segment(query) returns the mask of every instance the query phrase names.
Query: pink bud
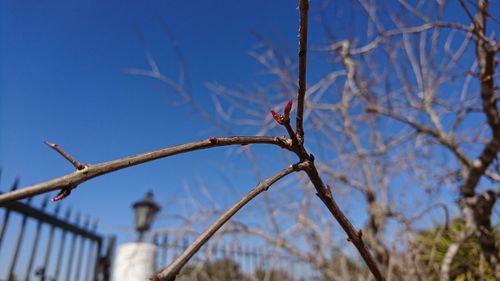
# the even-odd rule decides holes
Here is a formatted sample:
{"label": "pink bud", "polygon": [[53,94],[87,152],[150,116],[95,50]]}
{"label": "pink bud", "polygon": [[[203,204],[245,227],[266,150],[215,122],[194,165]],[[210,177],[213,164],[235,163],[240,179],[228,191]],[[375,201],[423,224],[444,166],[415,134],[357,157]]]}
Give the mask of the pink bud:
{"label": "pink bud", "polygon": [[289,101],[284,108],[284,116],[287,116],[288,117],[292,108],[293,102],[293,100],[289,100]]}
{"label": "pink bud", "polygon": [[283,122],[282,117],[273,110],[271,110],[272,115],[274,119],[275,119],[277,123],[282,124],[283,124]]}

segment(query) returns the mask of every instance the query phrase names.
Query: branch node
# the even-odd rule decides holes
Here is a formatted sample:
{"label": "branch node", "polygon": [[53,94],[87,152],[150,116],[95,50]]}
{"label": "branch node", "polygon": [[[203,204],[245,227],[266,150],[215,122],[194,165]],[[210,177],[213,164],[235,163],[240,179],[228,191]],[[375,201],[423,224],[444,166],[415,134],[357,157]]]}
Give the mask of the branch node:
{"label": "branch node", "polygon": [[311,153],[310,152],[309,159],[312,163],[313,162],[315,161],[315,156]]}
{"label": "branch node", "polygon": [[329,185],[327,183],[326,186],[326,197],[329,197],[327,198],[332,199],[333,197],[331,189]]}

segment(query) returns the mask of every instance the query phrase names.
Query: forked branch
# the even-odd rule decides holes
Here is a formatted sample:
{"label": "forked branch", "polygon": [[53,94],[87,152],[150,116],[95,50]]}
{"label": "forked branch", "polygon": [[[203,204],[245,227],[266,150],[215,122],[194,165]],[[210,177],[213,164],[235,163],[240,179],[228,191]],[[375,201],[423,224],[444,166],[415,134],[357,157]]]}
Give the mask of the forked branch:
{"label": "forked branch", "polygon": [[288,115],[290,110],[287,105],[283,115],[279,115],[272,111],[272,114],[277,123],[285,127],[292,141],[292,150],[297,155],[301,162],[308,164],[305,170],[309,178],[316,190],[318,196],[336,220],[337,220],[348,236],[348,240],[353,243],[377,281],[382,281],[384,279],[375,261],[365,245],[362,236],[362,232],[355,229],[354,227],[338,206],[334,199],[330,188],[324,184],[314,163],[314,156],[307,151],[304,145],[303,130],[303,120],[304,102],[306,87],[306,64],[307,40],[308,0],[300,0],[299,7],[300,12],[299,51],[299,83],[298,100],[296,122],[296,132],[294,132],[290,125],[290,120]]}
{"label": "forked branch", "polygon": [[151,279],[154,281],[173,281],[184,266],[201,247],[208,242],[211,237],[235,214],[243,207],[258,195],[266,190],[276,182],[287,175],[297,171],[303,170],[307,167],[308,163],[302,162],[302,163],[291,165],[285,169],[274,175],[265,181],[260,183],[226,211],[207,229],[174,261],[166,268]]}

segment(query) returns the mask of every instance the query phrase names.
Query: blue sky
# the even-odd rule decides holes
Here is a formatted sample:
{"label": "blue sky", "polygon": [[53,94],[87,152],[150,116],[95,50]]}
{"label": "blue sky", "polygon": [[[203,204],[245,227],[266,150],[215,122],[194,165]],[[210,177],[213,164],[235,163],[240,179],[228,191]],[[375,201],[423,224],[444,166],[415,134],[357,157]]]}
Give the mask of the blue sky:
{"label": "blue sky", "polygon": [[[297,12],[295,4],[288,1],[224,1],[1,1],[0,6],[0,121],[0,166],[2,170],[1,190],[6,190],[15,177],[19,177],[23,186],[47,180],[72,171],[72,167],[56,153],[43,144],[44,140],[57,143],[83,163],[95,163],[110,160],[188,141],[196,140],[220,133],[215,130],[207,131],[207,124],[200,120],[189,107],[175,106],[179,99],[160,83],[151,79],[125,75],[123,70],[128,67],[147,67],[144,55],[146,47],[156,56],[163,72],[177,76],[177,63],[171,46],[164,34],[160,19],[167,24],[183,50],[192,82],[194,95],[203,103],[208,101],[204,81],[247,84],[260,78],[258,65],[248,54],[256,40],[250,30],[255,30],[267,36],[277,36],[295,49],[297,38]],[[153,190],[159,202],[166,203],[176,194],[184,193],[185,183],[193,185],[195,174],[216,186],[225,185],[219,165],[226,157],[222,148],[214,152],[201,152],[158,161],[93,180],[80,186],[63,204],[99,219],[99,230],[106,233],[127,232],[132,225],[130,205],[148,190]],[[244,190],[256,184],[253,176],[235,173],[231,180]],[[236,157],[235,167],[245,167],[245,159]],[[219,198],[223,203],[227,198]]]}

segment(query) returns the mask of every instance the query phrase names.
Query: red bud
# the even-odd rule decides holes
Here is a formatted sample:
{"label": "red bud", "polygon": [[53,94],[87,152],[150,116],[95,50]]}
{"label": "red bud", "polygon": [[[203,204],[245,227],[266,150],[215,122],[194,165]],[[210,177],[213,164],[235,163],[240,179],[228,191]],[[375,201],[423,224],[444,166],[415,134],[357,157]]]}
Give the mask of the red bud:
{"label": "red bud", "polygon": [[292,108],[293,102],[291,99],[286,105],[284,108],[284,116],[288,117]]}
{"label": "red bud", "polygon": [[277,123],[282,124],[283,124],[283,118],[273,110],[271,110],[272,115],[274,119],[275,119]]}

